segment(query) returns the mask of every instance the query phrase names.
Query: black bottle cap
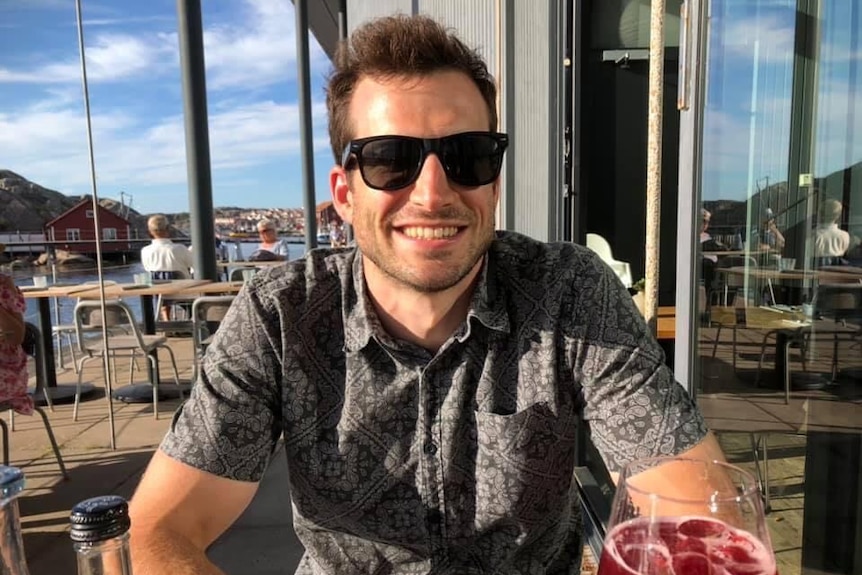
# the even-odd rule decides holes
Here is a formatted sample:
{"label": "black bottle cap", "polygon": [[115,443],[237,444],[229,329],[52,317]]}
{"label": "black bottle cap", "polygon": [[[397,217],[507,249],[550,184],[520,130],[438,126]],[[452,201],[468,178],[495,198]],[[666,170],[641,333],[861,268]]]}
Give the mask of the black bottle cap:
{"label": "black bottle cap", "polygon": [[116,495],[108,495],[91,498],[83,501],[73,507],[70,516],[71,529],[70,536],[73,542],[92,543],[107,540],[127,532],[130,526],[130,519],[128,513],[128,504],[124,498]]}
{"label": "black bottle cap", "polygon": [[24,475],[22,471],[15,467],[0,465],[0,497],[5,505],[5,501],[16,496],[23,490],[24,484]]}

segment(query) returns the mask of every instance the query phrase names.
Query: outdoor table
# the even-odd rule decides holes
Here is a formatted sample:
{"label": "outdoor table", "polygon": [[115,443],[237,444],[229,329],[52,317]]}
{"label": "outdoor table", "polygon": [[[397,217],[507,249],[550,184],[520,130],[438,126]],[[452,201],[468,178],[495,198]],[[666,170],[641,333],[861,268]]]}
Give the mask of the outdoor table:
{"label": "outdoor table", "polygon": [[[52,401],[61,401],[74,399],[77,387],[73,384],[57,385],[53,340],[53,330],[50,309],[50,299],[61,297],[77,297],[77,293],[92,289],[92,284],[78,284],[70,285],[57,284],[44,288],[39,288],[32,286],[18,286],[26,299],[36,299],[38,306],[39,324],[44,352],[39,359],[46,375],[45,387]],[[95,390],[93,385],[82,383],[81,390],[82,396]],[[35,397],[36,402],[44,401],[44,398]]]}
{"label": "outdoor table", "polygon": [[767,285],[773,302],[775,302],[774,283],[782,283],[804,281],[810,281],[815,288],[820,283],[834,282],[839,283],[849,283],[862,282],[862,269],[858,268],[836,266],[832,267],[816,269],[802,269],[780,270],[772,268],[735,266],[727,268],[720,268],[716,271],[733,275],[742,276],[765,281]]}
{"label": "outdoor table", "polygon": [[[175,295],[185,289],[210,283],[211,280],[182,279],[178,280],[155,281],[151,284],[136,284],[130,283],[107,285],[104,288],[106,298],[118,298],[136,295],[140,296],[143,328],[144,333],[150,335],[155,334],[155,319],[153,309],[153,296],[162,295]],[[143,402],[152,401],[152,390],[145,386],[135,385],[130,385],[113,391],[113,396],[117,399],[128,402]],[[99,287],[90,285],[88,290],[75,293],[76,297],[91,299],[96,299],[100,297]],[[154,386],[159,384],[158,360],[156,355],[156,368],[148,362],[148,374],[149,380]]]}
{"label": "outdoor table", "polygon": [[206,284],[187,287],[173,295],[186,296],[206,295],[229,294],[237,294],[241,289],[244,282],[240,281],[224,281],[220,282],[211,282]]}

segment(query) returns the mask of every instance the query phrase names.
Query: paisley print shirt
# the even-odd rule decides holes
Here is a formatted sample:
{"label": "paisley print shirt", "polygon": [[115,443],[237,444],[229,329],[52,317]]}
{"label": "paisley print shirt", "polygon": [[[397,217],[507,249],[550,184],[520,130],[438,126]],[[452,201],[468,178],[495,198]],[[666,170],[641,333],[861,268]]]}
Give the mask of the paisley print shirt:
{"label": "paisley print shirt", "polygon": [[664,363],[663,354],[619,280],[597,256],[579,245],[542,243],[512,232],[499,232],[488,253],[465,321],[435,354],[386,334],[366,292],[360,253],[355,249],[313,250],[305,258],[256,274],[234,301],[204,359],[202,374],[187,402],[180,408],[160,448],[170,456],[213,474],[237,480],[259,481],[280,436],[284,435],[295,528],[306,549],[298,574],[522,573],[527,574],[578,573],[582,546],[573,470],[578,425],[584,424],[610,471],[633,459],[685,451],[707,433],[702,417]]}

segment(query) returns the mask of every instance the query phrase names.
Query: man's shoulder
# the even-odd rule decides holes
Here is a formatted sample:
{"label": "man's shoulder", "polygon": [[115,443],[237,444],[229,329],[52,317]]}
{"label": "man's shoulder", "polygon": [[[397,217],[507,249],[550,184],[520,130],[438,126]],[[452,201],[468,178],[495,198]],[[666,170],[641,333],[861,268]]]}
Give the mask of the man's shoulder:
{"label": "man's shoulder", "polygon": [[269,267],[256,274],[252,286],[260,295],[287,297],[293,306],[304,301],[315,301],[322,293],[336,290],[352,277],[352,265],[355,250],[335,250],[319,248],[310,251],[302,257]]}
{"label": "man's shoulder", "polygon": [[591,270],[596,270],[597,255],[584,246],[568,242],[544,242],[516,232],[498,231],[497,236],[489,251],[491,261],[501,269],[504,277],[508,277],[516,281],[541,281],[548,277],[558,278],[561,273],[581,277],[592,274]]}

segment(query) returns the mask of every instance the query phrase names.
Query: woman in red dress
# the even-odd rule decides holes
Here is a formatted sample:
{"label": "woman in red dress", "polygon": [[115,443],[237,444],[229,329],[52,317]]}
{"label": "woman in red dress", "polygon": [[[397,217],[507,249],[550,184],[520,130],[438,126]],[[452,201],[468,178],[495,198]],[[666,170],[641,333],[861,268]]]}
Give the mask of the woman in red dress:
{"label": "woman in red dress", "polygon": [[[25,330],[23,315],[26,308],[25,300],[10,276],[0,273],[0,401],[7,402],[19,413],[30,415],[33,411],[33,401],[27,392],[28,379],[27,368],[27,358],[22,346]],[[4,251],[5,246],[0,243],[0,254]]]}

